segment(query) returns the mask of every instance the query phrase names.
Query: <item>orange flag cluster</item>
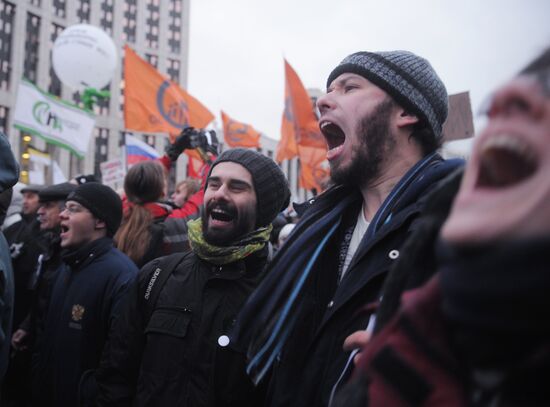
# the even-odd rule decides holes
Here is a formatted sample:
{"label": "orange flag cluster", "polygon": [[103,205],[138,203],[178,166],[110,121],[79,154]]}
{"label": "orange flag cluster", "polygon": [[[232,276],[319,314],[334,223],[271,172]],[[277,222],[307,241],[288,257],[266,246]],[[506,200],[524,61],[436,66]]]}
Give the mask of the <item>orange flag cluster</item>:
{"label": "orange flag cluster", "polygon": [[[196,99],[140,57],[129,46],[125,46],[124,70],[125,74],[124,98],[124,115],[125,127],[129,130],[154,133],[167,133],[173,136],[178,134],[187,126],[204,128],[214,119],[214,115]],[[313,111],[310,99],[297,74],[285,59],[285,110],[283,115],[281,140],[278,145],[276,157],[278,162],[295,157],[300,158],[300,187],[322,191],[322,182],[328,175],[326,163],[326,145],[318,127],[317,120]],[[260,133],[251,126],[233,119],[222,111],[221,115],[223,124],[224,140],[229,147],[259,148],[260,144]],[[199,177],[203,163],[202,158],[194,151],[185,151],[189,158],[188,175]]]}
{"label": "orange flag cluster", "polygon": [[289,63],[285,59],[285,108],[282,119],[281,132],[281,139],[278,145],[276,156],[278,162],[295,157],[299,157],[300,163],[300,186],[306,189],[314,189],[319,192],[323,190],[322,184],[329,174],[326,163],[327,146],[319,129],[317,119],[314,113],[311,101],[300,79]]}

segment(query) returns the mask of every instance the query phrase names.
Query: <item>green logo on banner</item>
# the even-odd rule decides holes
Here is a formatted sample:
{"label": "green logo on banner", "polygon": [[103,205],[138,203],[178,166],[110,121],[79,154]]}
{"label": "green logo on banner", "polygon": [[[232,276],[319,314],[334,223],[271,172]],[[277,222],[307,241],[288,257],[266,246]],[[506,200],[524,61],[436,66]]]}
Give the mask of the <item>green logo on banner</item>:
{"label": "green logo on banner", "polygon": [[36,121],[42,125],[50,127],[55,130],[62,131],[62,121],[55,113],[51,112],[50,105],[46,102],[41,101],[34,104],[33,109],[33,116]]}

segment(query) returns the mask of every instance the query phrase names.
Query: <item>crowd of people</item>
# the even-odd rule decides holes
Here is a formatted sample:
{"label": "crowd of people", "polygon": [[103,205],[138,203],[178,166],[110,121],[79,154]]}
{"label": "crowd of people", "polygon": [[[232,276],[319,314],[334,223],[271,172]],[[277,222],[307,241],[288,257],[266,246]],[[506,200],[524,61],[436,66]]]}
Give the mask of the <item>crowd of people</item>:
{"label": "crowd of people", "polygon": [[17,185],[19,168],[5,137],[0,136],[0,202],[3,227],[0,238],[0,394],[2,406],[419,406],[550,406],[550,358],[548,253],[550,224],[550,48],[492,95],[486,129],[476,137],[469,161],[442,158],[439,153],[449,101],[445,85],[427,60],[408,51],[358,52],[345,57],[327,77],[327,93],[318,99],[319,128],[327,143],[332,185],[313,199],[291,206],[289,184],[276,162],[254,150],[239,148],[218,152],[215,146],[203,152],[208,165],[201,181],[187,179],[168,192],[167,171],[184,149],[204,147],[199,133],[187,127],[159,160],[141,162],[129,168],[121,195],[91,177],[78,177],[69,182],[49,186]]}

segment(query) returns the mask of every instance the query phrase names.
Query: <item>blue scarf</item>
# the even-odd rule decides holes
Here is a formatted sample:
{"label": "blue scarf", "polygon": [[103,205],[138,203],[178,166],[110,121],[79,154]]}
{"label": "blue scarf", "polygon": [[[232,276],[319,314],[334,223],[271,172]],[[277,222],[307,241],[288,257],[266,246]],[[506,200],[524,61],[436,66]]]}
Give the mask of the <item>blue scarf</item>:
{"label": "blue scarf", "polygon": [[[362,198],[359,190],[351,187],[335,186],[320,196],[315,203],[314,207],[307,211],[269,267],[266,278],[250,298],[240,314],[231,337],[232,343],[242,350],[247,349],[248,364],[247,372],[255,383],[259,382],[272,365],[295,326],[300,307],[301,293],[315,265],[320,253],[325,249],[327,243],[341,225],[343,216],[349,208],[357,204]],[[419,198],[420,195],[455,168],[462,164],[462,160],[445,161],[436,153],[424,158],[411,168],[394,188],[375,215],[366,233],[368,238],[372,238],[382,226],[390,221],[393,215]]]}

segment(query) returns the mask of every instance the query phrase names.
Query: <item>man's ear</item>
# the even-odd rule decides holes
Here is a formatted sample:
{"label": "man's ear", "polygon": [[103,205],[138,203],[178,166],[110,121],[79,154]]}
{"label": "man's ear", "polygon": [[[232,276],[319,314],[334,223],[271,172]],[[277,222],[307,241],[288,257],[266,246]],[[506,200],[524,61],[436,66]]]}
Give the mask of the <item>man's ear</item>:
{"label": "man's ear", "polygon": [[396,124],[398,128],[404,128],[402,127],[412,126],[419,122],[419,119],[417,115],[406,110],[402,108],[399,108],[397,114],[398,112]]}
{"label": "man's ear", "polygon": [[106,223],[102,220],[95,218],[95,228],[98,229],[106,229]]}

